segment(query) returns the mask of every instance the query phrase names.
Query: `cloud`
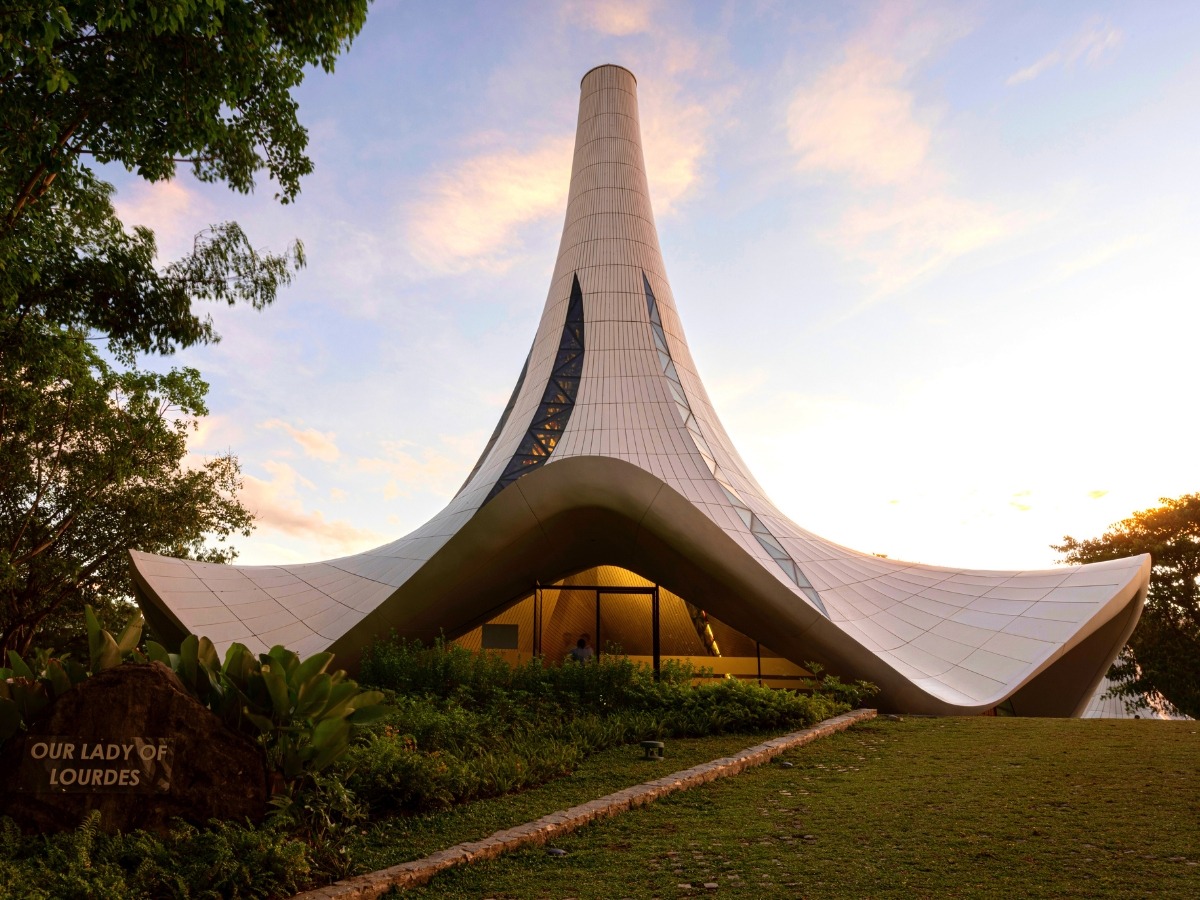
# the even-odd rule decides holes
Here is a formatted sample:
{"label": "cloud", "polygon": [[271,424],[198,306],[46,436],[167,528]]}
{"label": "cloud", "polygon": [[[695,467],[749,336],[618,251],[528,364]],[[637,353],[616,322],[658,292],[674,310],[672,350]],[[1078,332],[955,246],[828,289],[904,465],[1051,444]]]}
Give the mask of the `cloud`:
{"label": "cloud", "polygon": [[835,227],[825,233],[824,237],[839,248],[847,258],[864,264],[864,271],[878,294],[886,294],[900,289],[954,259],[1000,240],[1015,231],[1015,219],[996,212],[984,204],[942,192],[915,198],[907,197],[901,202],[869,201],[847,210]]}
{"label": "cloud", "polygon": [[1027,512],[1033,508],[1032,495],[1032,491],[1024,490],[1013,494],[1010,500],[1009,505],[1020,512]]}
{"label": "cloud", "polygon": [[651,31],[653,13],[658,4],[641,0],[575,0],[564,5],[563,14],[568,20],[607,35],[624,36]]}
{"label": "cloud", "polygon": [[828,69],[809,84],[801,87],[794,95],[788,111],[788,138],[798,155],[797,166],[802,170],[847,175],[864,184],[895,184],[918,173],[924,164],[930,141],[930,129],[915,119],[913,94],[901,85],[906,72],[905,65],[862,48],[853,48],[843,62]]}
{"label": "cloud", "polygon": [[1087,24],[1082,31],[1032,64],[1013,73],[1005,82],[1010,86],[1033,80],[1046,71],[1058,67],[1069,69],[1081,61],[1086,65],[1095,65],[1115,51],[1123,39],[1122,32],[1107,22],[1092,21]]}
{"label": "cloud", "polygon": [[952,191],[953,176],[939,165],[932,152],[937,142],[938,115],[920,104],[911,84],[921,64],[939,49],[969,32],[969,24],[952,16],[913,14],[909,7],[882,7],[871,21],[849,39],[836,60],[795,89],[787,111],[788,138],[799,172],[851,191],[839,220],[822,234],[875,290],[867,303],[901,289],[959,257],[1003,239],[1013,231],[1014,217]]}
{"label": "cloud", "polygon": [[707,136],[712,120],[712,106],[683,100],[673,93],[648,89],[641,102],[643,127],[643,147],[653,209],[658,216],[670,214],[677,206],[700,182],[700,164],[707,150]]}
{"label": "cloud", "polygon": [[155,232],[159,261],[169,261],[178,258],[192,251],[195,235],[210,224],[208,219],[212,214],[212,206],[178,180],[151,183],[140,180],[122,188],[114,199],[114,207],[127,229],[139,224],[149,228]]}
{"label": "cloud", "polygon": [[503,150],[476,155],[431,178],[427,191],[407,211],[407,237],[415,260],[434,272],[455,272],[474,267],[501,271],[510,264],[520,247],[518,232],[525,225],[562,212],[569,183],[573,141],[571,135],[548,137],[527,151]]}
{"label": "cloud", "polygon": [[303,478],[291,467],[278,461],[267,461],[263,466],[272,477],[267,481],[251,475],[245,475],[239,497],[244,506],[254,515],[259,528],[314,542],[328,552],[343,554],[360,552],[382,543],[383,537],[369,530],[357,528],[341,520],[328,521],[320,511],[305,511],[298,487],[313,489],[314,485]]}
{"label": "cloud", "polygon": [[195,420],[195,428],[188,434],[188,452],[193,454],[216,453],[223,453],[234,444],[240,441],[243,431],[230,417],[218,414],[199,417]]}
{"label": "cloud", "polygon": [[261,424],[260,428],[283,430],[303,449],[306,455],[327,462],[332,462],[339,458],[340,452],[335,442],[335,433],[331,432],[323,433],[313,429],[299,429],[279,419],[271,419]]}
{"label": "cloud", "polygon": [[361,457],[356,464],[358,471],[387,476],[383,494],[386,499],[411,496],[415,492],[431,492],[449,496],[457,490],[483,444],[479,435],[442,436],[440,441],[447,448],[443,450],[426,447],[415,455],[407,450],[414,445],[408,441],[384,442],[384,457]]}
{"label": "cloud", "polygon": [[1056,266],[1054,276],[1064,280],[1104,265],[1114,259],[1148,246],[1152,246],[1157,242],[1158,236],[1153,234],[1139,231],[1131,234],[1125,234],[1102,245],[1088,248],[1085,252],[1071,259],[1066,260]]}
{"label": "cloud", "polygon": [[[403,209],[404,242],[414,261],[425,273],[452,274],[474,269],[502,273],[523,255],[523,230],[540,222],[560,221],[569,188],[574,132],[543,136],[531,145],[523,135],[484,131],[463,136],[464,157],[436,168],[427,178],[423,193]],[[657,214],[668,214],[700,184],[701,164],[707,151],[709,131],[730,99],[725,95],[688,93],[678,74],[699,71],[708,74],[713,65],[713,50],[681,32],[680,23],[659,16],[660,4],[634,0],[572,0],[560,7],[560,26],[619,38],[620,58],[612,60],[646,76],[639,90],[644,154],[650,177],[652,203]]]}

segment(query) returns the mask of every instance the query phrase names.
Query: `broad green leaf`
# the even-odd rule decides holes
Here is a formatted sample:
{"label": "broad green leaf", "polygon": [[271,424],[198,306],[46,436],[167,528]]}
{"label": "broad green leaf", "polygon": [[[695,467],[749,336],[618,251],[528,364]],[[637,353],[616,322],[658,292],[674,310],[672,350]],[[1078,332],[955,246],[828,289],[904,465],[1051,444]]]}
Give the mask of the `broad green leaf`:
{"label": "broad green leaf", "polygon": [[32,671],[19,654],[13,650],[9,650],[8,655],[13,675],[31,679],[35,676]]}
{"label": "broad green leaf", "polygon": [[160,644],[154,641],[147,641],[145,645],[146,655],[151,662],[159,662],[171,668],[171,656],[167,650]]}
{"label": "broad green leaf", "polygon": [[89,605],[85,605],[85,625],[88,637],[89,653],[89,667],[93,674],[100,671],[99,659],[105,645],[102,636],[102,629],[93,608]]}
{"label": "broad green leaf", "polygon": [[60,696],[73,686],[71,681],[66,671],[58,660],[51,660],[47,665],[45,672],[46,677],[52,687],[55,697]]}
{"label": "broad green leaf", "polygon": [[144,621],[139,611],[130,619],[116,642],[119,652],[123,654],[135,650],[141,639]]}
{"label": "broad green leaf", "polygon": [[197,636],[189,633],[180,646],[179,658],[176,671],[183,683],[193,690],[197,680],[198,668],[198,652],[199,640]]}
{"label": "broad green leaf", "polygon": [[197,656],[199,663],[210,670],[215,671],[221,668],[220,658],[212,641],[207,637],[201,637],[199,641]]}
{"label": "broad green leaf", "polygon": [[299,718],[304,718],[316,715],[325,707],[333,687],[332,680],[327,673],[319,673],[300,684],[297,696],[297,701],[294,715]]}
{"label": "broad green leaf", "polygon": [[324,651],[313,655],[304,660],[290,676],[290,681],[295,685],[299,686],[318,673],[324,673],[334,658],[334,654]]}
{"label": "broad green leaf", "polygon": [[283,674],[271,668],[264,667],[262,674],[263,681],[269,693],[276,721],[286,721],[291,712],[291,699],[289,695],[287,682]]}
{"label": "broad green leaf", "polygon": [[349,747],[350,724],[343,719],[327,719],[319,723],[314,730],[312,744],[318,751],[310,766],[312,771],[321,771],[345,752]]}
{"label": "broad green leaf", "polygon": [[106,631],[100,631],[100,649],[98,655],[93,658],[93,674],[112,668],[120,664],[122,660],[122,656],[117,644],[110,633]]}
{"label": "broad green leaf", "polygon": [[387,716],[392,710],[388,705],[379,704],[360,707],[356,709],[346,720],[353,726],[360,726],[370,724]]}
{"label": "broad green leaf", "polygon": [[297,654],[280,645],[276,645],[269,650],[268,656],[281,667],[278,670],[289,682],[292,678],[293,674],[299,665],[299,658]]}

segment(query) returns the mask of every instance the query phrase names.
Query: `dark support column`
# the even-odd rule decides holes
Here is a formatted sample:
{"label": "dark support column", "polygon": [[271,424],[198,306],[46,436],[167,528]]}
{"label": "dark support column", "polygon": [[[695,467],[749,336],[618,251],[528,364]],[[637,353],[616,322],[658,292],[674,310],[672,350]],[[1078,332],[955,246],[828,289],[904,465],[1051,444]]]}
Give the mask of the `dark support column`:
{"label": "dark support column", "polygon": [[756,640],[756,648],[757,670],[758,683],[761,688],[762,685],[762,676],[761,653],[761,644]]}
{"label": "dark support column", "polygon": [[533,656],[542,656],[542,593],[540,583],[535,583],[533,618]]}
{"label": "dark support column", "polygon": [[600,629],[601,625],[600,604],[600,599],[601,593],[598,588],[595,593],[595,657],[598,662],[601,651],[601,640]]}
{"label": "dark support column", "polygon": [[660,617],[659,588],[657,584],[653,588],[651,599],[652,625],[652,646],[654,678],[657,682],[660,678],[661,671],[660,652]]}

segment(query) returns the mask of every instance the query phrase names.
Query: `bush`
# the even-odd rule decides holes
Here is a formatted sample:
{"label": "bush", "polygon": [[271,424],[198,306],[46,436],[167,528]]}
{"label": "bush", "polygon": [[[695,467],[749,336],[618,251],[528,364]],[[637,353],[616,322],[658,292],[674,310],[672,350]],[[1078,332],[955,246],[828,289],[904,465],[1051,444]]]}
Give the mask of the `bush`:
{"label": "bush", "polygon": [[495,654],[475,653],[439,639],[430,645],[394,639],[378,642],[366,652],[360,672],[363,681],[396,693],[389,716],[347,754],[343,767],[350,790],[369,800],[372,813],[429,810],[521,789],[571,771],[588,753],[640,740],[805,727],[849,708],[845,698],[860,686],[845,686],[827,677],[811,695],[778,690],[732,679],[695,684],[691,665],[668,659],[656,680],[651,668],[614,654],[584,665],[544,666],[539,658],[513,668]]}
{"label": "bush", "polygon": [[154,898],[260,898],[294,893],[303,887],[314,872],[307,845],[274,824],[252,829],[237,824],[214,822],[202,830],[181,822],[163,837],[141,831],[107,836],[99,828],[99,813],[92,813],[75,832],[43,837],[22,837],[12,820],[0,818],[0,898],[28,900],[68,900],[101,897],[111,900]]}

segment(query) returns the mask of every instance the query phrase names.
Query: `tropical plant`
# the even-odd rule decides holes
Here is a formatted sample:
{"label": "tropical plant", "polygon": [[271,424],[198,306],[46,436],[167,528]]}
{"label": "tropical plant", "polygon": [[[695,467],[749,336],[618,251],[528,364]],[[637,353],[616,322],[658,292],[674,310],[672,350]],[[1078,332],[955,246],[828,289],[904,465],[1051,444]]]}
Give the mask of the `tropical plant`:
{"label": "tropical plant", "polygon": [[268,770],[276,774],[276,792],[290,797],[348,750],[354,729],[379,719],[388,709],[378,703],[384,696],[380,691],[361,691],[343,670],[328,671],[335,656],[327,651],[303,659],[280,645],[257,657],[237,642],[228,649],[223,663],[209,638],[189,635],[174,654],[154,641],[147,641],[144,654],[138,651],[143,625],[141,614],[133,615],[118,639],[102,627],[93,609],[85,610],[89,650],[89,666],[44,650],[34,651],[32,667],[18,653],[10,652],[10,668],[0,669],[0,741],[6,740],[38,716],[55,698],[90,676],[127,662],[160,663],[173,671],[185,689],[236,730],[257,738],[266,752]]}
{"label": "tropical plant", "polygon": [[52,650],[36,649],[28,663],[17,651],[10,650],[8,655],[10,667],[0,669],[0,743],[11,737],[39,715],[51,701],[90,676],[118,665],[127,660],[145,662],[145,657],[137,651],[143,623],[140,613],[135,614],[126,625],[119,638],[102,628],[94,610],[89,606],[84,609],[89,650],[89,663],[86,667],[66,654],[56,658]]}

